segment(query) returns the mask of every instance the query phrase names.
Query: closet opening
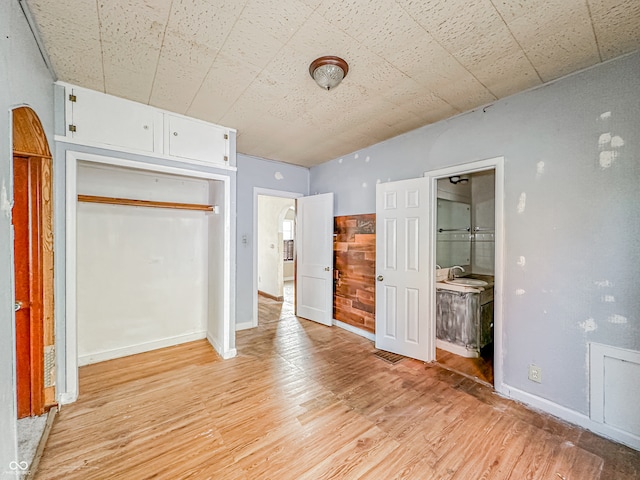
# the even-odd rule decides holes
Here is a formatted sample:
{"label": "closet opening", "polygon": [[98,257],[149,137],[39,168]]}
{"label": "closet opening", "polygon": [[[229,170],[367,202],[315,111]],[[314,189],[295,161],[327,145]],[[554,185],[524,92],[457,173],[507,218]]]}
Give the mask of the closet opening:
{"label": "closet opening", "polygon": [[234,333],[230,325],[231,288],[230,219],[230,181],[229,176],[73,152],[67,152],[67,267],[66,388],[62,403],[74,401],[78,394],[77,371],[79,366],[205,338],[224,359],[235,355]]}

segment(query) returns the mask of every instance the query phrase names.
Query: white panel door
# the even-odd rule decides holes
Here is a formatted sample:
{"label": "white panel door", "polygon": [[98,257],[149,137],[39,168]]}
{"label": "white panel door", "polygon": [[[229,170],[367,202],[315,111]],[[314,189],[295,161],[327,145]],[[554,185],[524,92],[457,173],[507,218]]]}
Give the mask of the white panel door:
{"label": "white panel door", "polygon": [[333,230],[334,223],[333,214],[333,193],[328,193],[307,197],[298,198],[296,208],[296,314],[301,317],[321,323],[328,326],[332,325],[333,315]]}
{"label": "white panel door", "polygon": [[432,336],[429,330],[429,321],[431,296],[428,290],[429,278],[429,203],[430,195],[428,178],[417,178],[402,181],[378,184],[376,191],[376,327],[375,332],[376,348],[427,361],[433,360]]}

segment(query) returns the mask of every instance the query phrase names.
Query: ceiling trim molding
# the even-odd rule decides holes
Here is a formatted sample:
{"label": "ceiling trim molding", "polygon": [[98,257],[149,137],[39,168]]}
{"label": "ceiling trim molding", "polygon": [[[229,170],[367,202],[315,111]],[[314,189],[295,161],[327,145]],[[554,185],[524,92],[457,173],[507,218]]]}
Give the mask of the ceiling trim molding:
{"label": "ceiling trim molding", "polygon": [[54,82],[58,80],[58,76],[48,55],[45,48],[37,25],[25,0],[18,0],[18,2],[36,43],[37,47],[46,66],[53,78]]}

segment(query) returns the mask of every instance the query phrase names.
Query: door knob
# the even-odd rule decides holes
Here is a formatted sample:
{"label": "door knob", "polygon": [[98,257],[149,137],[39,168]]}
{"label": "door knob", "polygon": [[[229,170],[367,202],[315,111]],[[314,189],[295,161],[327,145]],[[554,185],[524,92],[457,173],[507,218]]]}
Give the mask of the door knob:
{"label": "door knob", "polygon": [[21,309],[23,305],[21,301],[16,301],[14,307],[14,311],[19,311]]}
{"label": "door knob", "polygon": [[325,267],[324,270],[328,272],[328,270],[329,272],[331,268],[329,267]]}
{"label": "door knob", "polygon": [[385,278],[381,275],[378,275],[377,277],[377,281],[383,281],[384,279]]}

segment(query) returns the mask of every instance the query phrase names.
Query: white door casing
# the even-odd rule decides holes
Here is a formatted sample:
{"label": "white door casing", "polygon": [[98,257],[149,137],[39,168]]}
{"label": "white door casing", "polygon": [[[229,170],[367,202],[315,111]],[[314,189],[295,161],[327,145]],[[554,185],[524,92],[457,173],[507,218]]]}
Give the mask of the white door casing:
{"label": "white door casing", "polygon": [[431,298],[429,290],[429,221],[430,185],[428,177],[378,184],[376,191],[376,326],[376,348],[425,361],[433,361],[434,351],[429,319]]}
{"label": "white door casing", "polygon": [[296,314],[301,317],[315,321],[328,326],[332,325],[333,313],[333,193],[327,193],[313,196],[298,198],[296,206]]}

